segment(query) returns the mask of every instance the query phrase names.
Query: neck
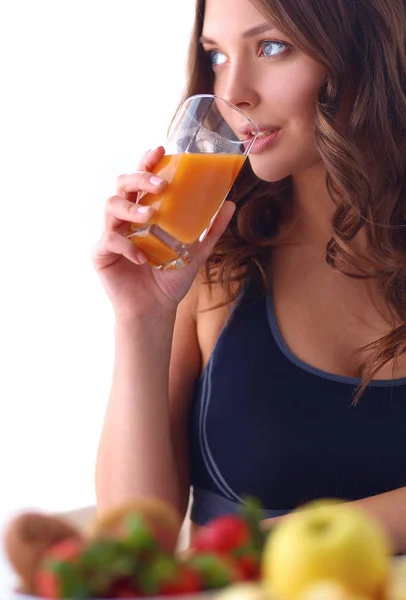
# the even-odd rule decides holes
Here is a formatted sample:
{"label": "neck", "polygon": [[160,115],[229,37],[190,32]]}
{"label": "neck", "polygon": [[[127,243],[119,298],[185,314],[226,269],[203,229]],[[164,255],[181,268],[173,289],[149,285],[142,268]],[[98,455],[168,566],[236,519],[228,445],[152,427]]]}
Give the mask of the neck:
{"label": "neck", "polygon": [[325,245],[331,237],[332,231],[331,223],[336,207],[328,192],[326,184],[326,171],[321,161],[309,169],[292,177],[293,187],[293,194],[290,215],[286,218],[285,229],[289,232],[289,236],[294,242],[315,245]]}
{"label": "neck", "polygon": [[[312,167],[292,177],[293,188],[292,199],[289,212],[283,219],[281,223],[283,232],[281,238],[282,244],[284,243],[319,248],[324,250],[333,233],[332,220],[337,207],[327,190],[326,179],[326,170],[321,161]],[[363,227],[351,243],[352,249],[361,256],[367,252],[367,242],[366,231]]]}

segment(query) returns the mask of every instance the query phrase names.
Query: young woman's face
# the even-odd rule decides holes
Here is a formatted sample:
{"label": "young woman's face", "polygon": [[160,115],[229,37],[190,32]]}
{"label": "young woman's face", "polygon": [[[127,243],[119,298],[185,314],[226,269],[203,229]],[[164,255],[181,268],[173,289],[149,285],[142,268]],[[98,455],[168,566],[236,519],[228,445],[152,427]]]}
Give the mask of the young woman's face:
{"label": "young woman's face", "polygon": [[[326,76],[326,68],[296,48],[288,37],[274,28],[248,0],[206,0],[202,41],[205,51],[209,53],[214,71],[214,93],[226,99],[247,113],[259,126],[267,131],[279,131],[271,135],[263,134],[263,140],[258,143],[250,155],[250,162],[257,176],[266,181],[276,181],[310,168],[320,160],[315,144],[315,106],[320,88]],[[259,30],[249,32],[255,28]]]}

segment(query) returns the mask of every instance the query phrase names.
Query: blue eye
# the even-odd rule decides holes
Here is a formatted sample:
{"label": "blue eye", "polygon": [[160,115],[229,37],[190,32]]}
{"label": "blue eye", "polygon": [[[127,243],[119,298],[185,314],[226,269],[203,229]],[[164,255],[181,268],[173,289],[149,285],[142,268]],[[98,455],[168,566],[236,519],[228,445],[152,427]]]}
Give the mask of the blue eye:
{"label": "blue eye", "polygon": [[265,57],[272,57],[276,55],[281,54],[288,49],[288,44],[278,41],[265,41],[260,44],[260,48],[261,48]]}
{"label": "blue eye", "polygon": [[222,64],[226,61],[225,55],[216,50],[210,52],[209,55],[212,65],[215,66]]}

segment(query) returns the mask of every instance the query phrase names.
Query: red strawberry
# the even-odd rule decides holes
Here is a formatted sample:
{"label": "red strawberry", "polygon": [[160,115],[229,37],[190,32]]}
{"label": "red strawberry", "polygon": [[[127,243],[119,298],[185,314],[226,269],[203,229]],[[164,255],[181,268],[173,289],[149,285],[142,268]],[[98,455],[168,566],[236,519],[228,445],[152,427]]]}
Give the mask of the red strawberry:
{"label": "red strawberry", "polygon": [[203,582],[197,569],[190,565],[183,562],[179,562],[175,556],[160,554],[147,562],[136,574],[137,583],[142,595],[150,596],[174,595],[187,593],[192,594],[204,590]]}
{"label": "red strawberry", "polygon": [[125,598],[126,599],[131,599],[139,597],[139,594],[138,594],[130,588],[125,588],[123,587],[116,592],[115,591],[114,598],[121,599]]}
{"label": "red strawberry", "polygon": [[250,529],[247,523],[240,516],[224,515],[213,519],[196,537],[193,546],[196,552],[214,552],[224,554],[228,553],[238,548],[252,543],[252,539]]}
{"label": "red strawberry", "polygon": [[250,548],[245,548],[243,554],[234,558],[234,560],[239,572],[239,579],[246,581],[256,580],[260,578],[260,570],[261,564],[260,559],[258,554]]}
{"label": "red strawberry", "polygon": [[203,587],[201,579],[196,570],[185,564],[180,564],[174,577],[162,583],[159,588],[159,595],[193,594],[202,591]]}
{"label": "red strawberry", "polygon": [[120,599],[123,598],[131,599],[141,597],[142,595],[139,590],[136,589],[136,587],[128,582],[123,581],[115,584],[109,591],[108,596],[105,597]]}
{"label": "red strawberry", "polygon": [[54,570],[52,565],[57,562],[61,562],[67,564],[74,564],[81,555],[83,548],[83,542],[80,538],[72,537],[61,541],[51,547],[44,553],[40,568],[36,575],[36,592],[40,597],[54,599],[63,598],[62,580],[59,573]]}
{"label": "red strawberry", "polygon": [[39,571],[36,577],[36,594],[42,597],[47,598],[54,599],[61,598],[59,582],[57,576],[52,572],[44,569]]}

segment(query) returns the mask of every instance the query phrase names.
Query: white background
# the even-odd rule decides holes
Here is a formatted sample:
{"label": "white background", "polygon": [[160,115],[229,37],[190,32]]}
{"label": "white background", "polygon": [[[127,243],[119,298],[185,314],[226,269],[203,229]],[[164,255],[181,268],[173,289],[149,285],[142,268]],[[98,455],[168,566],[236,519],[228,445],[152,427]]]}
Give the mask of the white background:
{"label": "white background", "polygon": [[194,0],[2,0],[0,4],[0,263],[1,270],[0,327],[0,527],[12,511],[26,507],[61,510],[94,503],[94,465],[99,435],[109,390],[113,355],[113,315],[90,261],[91,250],[101,232],[104,202],[113,193],[117,174],[134,171],[140,154],[164,138],[168,123],[183,91],[188,43],[193,20]]}

